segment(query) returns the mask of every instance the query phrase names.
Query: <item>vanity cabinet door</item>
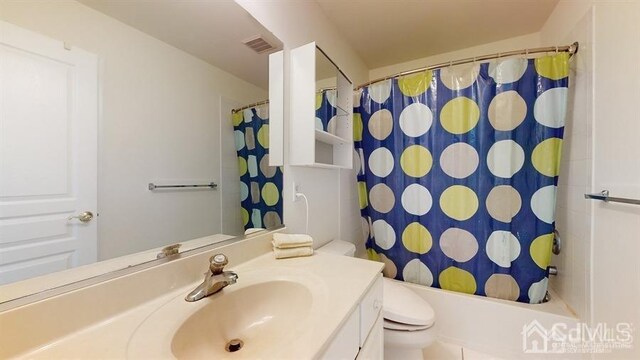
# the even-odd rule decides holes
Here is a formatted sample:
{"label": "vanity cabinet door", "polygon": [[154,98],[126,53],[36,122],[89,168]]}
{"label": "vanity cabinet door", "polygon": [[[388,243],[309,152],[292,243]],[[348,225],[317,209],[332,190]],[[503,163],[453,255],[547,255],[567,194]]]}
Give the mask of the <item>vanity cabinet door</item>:
{"label": "vanity cabinet door", "polygon": [[382,274],[379,274],[377,279],[365,295],[360,305],[360,347],[362,347],[379,315],[382,309],[383,291]]}
{"label": "vanity cabinet door", "polygon": [[358,308],[356,308],[349,317],[348,319],[336,335],[334,339],[320,359],[327,360],[332,360],[355,359],[358,353],[359,348],[360,313]]}
{"label": "vanity cabinet door", "polygon": [[384,357],[384,349],[383,326],[383,317],[380,313],[377,318],[358,355],[356,359],[359,360],[382,360]]}

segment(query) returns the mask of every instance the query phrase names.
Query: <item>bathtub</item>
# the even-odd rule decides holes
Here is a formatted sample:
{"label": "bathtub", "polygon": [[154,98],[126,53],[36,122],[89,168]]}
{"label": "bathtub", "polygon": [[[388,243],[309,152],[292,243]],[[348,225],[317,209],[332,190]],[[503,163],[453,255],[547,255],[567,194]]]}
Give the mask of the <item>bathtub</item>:
{"label": "bathtub", "polygon": [[[551,301],[541,304],[528,304],[479,296],[460,293],[408,283],[402,283],[430,303],[436,314],[436,329],[439,341],[456,345],[501,358],[510,359],[521,358],[534,359],[539,358],[550,359],[578,359],[589,358],[589,354],[555,354],[525,353],[523,347],[523,327],[535,320],[546,329],[550,329],[553,324],[559,323],[566,324],[567,329],[574,328],[581,322],[564,302],[550,289]],[[526,340],[526,346],[531,347],[531,339],[535,339],[535,333],[529,332],[529,336]]]}

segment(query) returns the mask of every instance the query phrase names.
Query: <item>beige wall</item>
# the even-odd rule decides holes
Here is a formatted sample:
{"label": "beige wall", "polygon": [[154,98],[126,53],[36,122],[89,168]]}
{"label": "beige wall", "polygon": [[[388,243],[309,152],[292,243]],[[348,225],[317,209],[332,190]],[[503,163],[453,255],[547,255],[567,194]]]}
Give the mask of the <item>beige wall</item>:
{"label": "beige wall", "polygon": [[[300,189],[309,198],[309,232],[314,238],[316,246],[337,238],[356,243],[361,243],[361,235],[359,215],[353,212],[353,200],[357,198],[353,171],[285,166],[284,175],[284,209],[285,223],[292,233],[305,232],[305,206],[303,201],[293,202],[291,196],[294,182]],[[317,4],[312,1],[295,1],[277,0],[271,1],[235,0],[284,43],[285,55],[285,67],[288,67],[288,53],[290,49],[314,41],[333,59],[356,85],[368,79],[368,69],[362,60],[335,29]],[[287,74],[285,72],[285,139],[289,138],[288,125],[290,121],[288,97],[289,90]],[[297,149],[290,149],[286,144],[285,149],[285,165],[288,160],[288,154]],[[358,245],[358,251],[363,254],[364,246]]]}
{"label": "beige wall", "polygon": [[[171,46],[74,1],[0,1],[0,19],[52,38],[63,41],[98,55],[100,63],[101,109],[99,128],[99,258],[104,259],[220,232],[221,228],[221,191],[239,192],[238,181],[230,182],[231,176],[222,177],[221,136],[233,133],[226,110],[231,106],[251,103],[267,97],[267,92]],[[196,181],[214,180],[222,183],[219,191],[178,192],[161,194],[149,192],[146,188],[148,182],[165,180]],[[225,211],[231,211],[228,206],[239,206],[239,194],[233,202],[230,194],[226,199]],[[235,161],[226,166],[226,175],[233,169]]]}

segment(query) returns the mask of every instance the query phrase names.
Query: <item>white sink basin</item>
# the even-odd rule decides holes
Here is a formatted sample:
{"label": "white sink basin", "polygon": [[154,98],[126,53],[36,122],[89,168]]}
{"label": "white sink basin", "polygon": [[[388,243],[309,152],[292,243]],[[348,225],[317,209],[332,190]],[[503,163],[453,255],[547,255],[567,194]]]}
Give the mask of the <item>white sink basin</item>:
{"label": "white sink basin", "polygon": [[[192,288],[184,289],[148,317],[134,333],[128,345],[127,356],[131,359],[159,359],[164,358],[193,359],[254,359],[291,358],[292,350],[300,348],[300,335],[313,330],[313,323],[327,311],[327,288],[323,280],[314,274],[302,271],[274,267],[270,269],[252,270],[235,270],[239,277],[236,284],[227,286],[221,292],[192,303],[186,302],[183,298]],[[236,338],[244,342],[238,351],[230,352],[225,346]]]}
{"label": "white sink basin", "polygon": [[[265,353],[274,353],[280,348],[286,348],[288,343],[296,340],[296,330],[307,318],[313,299],[310,290],[299,283],[290,281],[270,281],[245,287],[210,299],[207,304],[190,316],[175,333],[171,345],[172,354],[179,359],[211,358],[216,359],[232,356],[231,351],[238,349],[233,353],[233,357],[256,358]],[[244,343],[240,346],[233,344],[229,352],[226,348],[227,343],[236,339],[240,340]]]}

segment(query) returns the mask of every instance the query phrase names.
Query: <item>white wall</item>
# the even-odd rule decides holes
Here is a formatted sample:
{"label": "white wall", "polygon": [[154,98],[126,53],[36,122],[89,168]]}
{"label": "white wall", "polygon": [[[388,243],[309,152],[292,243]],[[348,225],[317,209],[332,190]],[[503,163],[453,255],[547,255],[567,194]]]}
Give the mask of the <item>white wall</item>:
{"label": "white wall", "polygon": [[189,191],[153,193],[145,189],[149,181],[221,181],[221,125],[227,134],[231,126],[228,112],[229,104],[246,104],[265,99],[267,92],[169,45],[74,1],[0,2],[0,19],[97,54],[100,60],[101,104],[99,149],[99,259],[106,259],[150,248],[220,232],[221,228],[221,192],[232,186],[228,176],[217,191]]}
{"label": "white wall", "polygon": [[[350,180],[353,171],[285,166],[284,175],[284,222],[292,233],[305,232],[305,210],[303,201],[293,202],[291,196],[294,181],[298,185],[301,192],[305,193],[309,200],[310,227],[309,232],[314,238],[317,246],[338,237],[356,243],[361,239],[359,217],[353,220],[353,210],[349,216],[342,213],[351,209],[355,193],[355,180]],[[365,64],[335,29],[317,4],[312,1],[297,1],[275,0],[266,2],[254,0],[235,0],[284,43],[285,59],[285,67],[288,68],[289,51],[293,48],[314,41],[336,62],[355,84],[365,82],[368,77],[368,70]],[[288,125],[290,118],[288,98],[289,91],[288,75],[285,71],[285,139],[289,138]],[[288,153],[297,149],[288,149],[288,143],[285,147],[285,164],[288,164]],[[360,245],[359,252],[363,252],[364,248]]]}

